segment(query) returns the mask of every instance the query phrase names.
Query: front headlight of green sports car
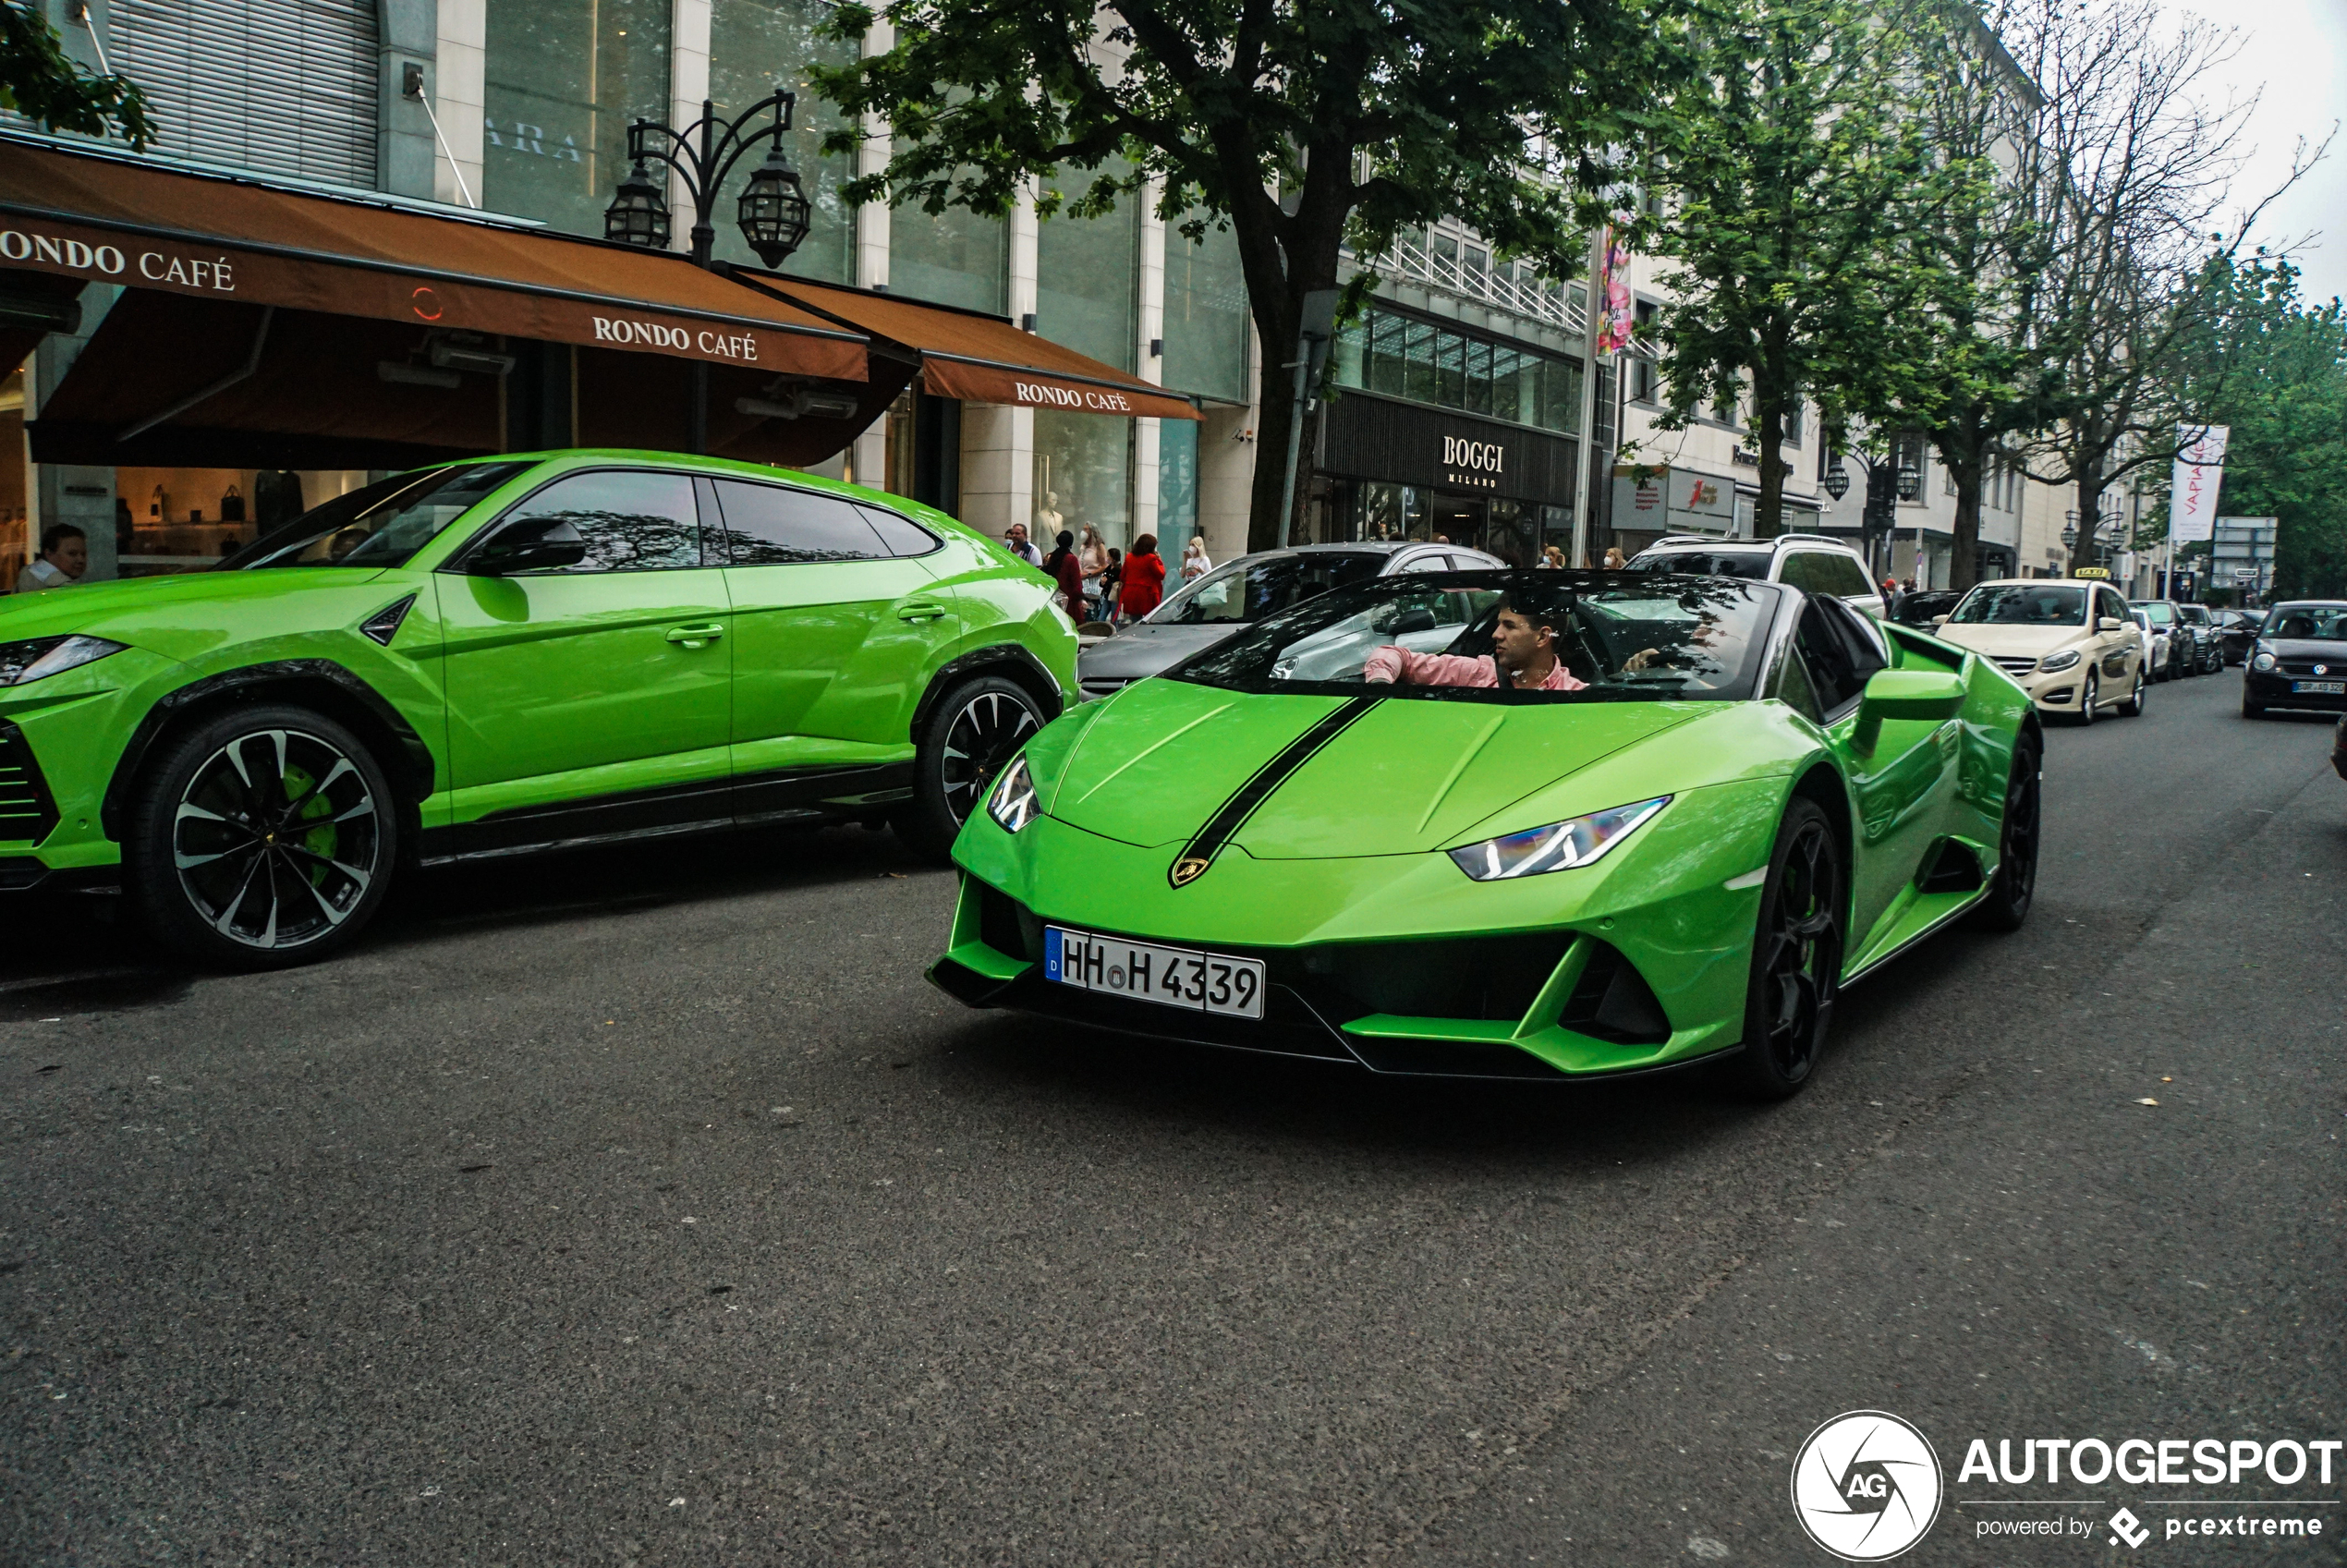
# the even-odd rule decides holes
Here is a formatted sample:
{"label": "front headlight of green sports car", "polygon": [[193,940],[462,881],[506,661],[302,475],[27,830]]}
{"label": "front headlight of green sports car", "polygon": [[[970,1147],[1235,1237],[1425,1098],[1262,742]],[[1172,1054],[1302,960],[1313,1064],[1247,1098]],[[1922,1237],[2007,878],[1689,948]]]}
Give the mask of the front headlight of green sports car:
{"label": "front headlight of green sports car", "polygon": [[0,644],[0,687],[21,686],[100,660],[125,650],[125,645],[103,638],[80,635],[66,635]]}
{"label": "front headlight of green sports car", "polygon": [[1665,796],[1478,843],[1448,852],[1468,877],[1478,881],[1504,880],[1587,866],[1598,860],[1670,802],[1672,796]]}
{"label": "front headlight of green sports car", "polygon": [[2041,673],[2052,674],[2071,668],[2080,662],[2080,650],[2068,649],[2047,655],[2040,662],[2038,667]]}
{"label": "front headlight of green sports car", "polygon": [[1017,833],[1039,814],[1037,796],[1025,755],[1021,754],[1012,761],[989,796],[988,810],[992,819],[1007,833]]}

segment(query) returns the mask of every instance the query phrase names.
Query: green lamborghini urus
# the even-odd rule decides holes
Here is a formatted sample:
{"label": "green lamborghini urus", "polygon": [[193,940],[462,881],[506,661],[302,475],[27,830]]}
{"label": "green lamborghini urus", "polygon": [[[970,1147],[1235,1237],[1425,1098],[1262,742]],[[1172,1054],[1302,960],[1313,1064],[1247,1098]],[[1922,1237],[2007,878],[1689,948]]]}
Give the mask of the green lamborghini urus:
{"label": "green lamborghini urus", "polygon": [[194,957],[251,967],[309,960],[350,941],[375,913],[399,869],[764,822],[887,820],[918,849],[941,859],[1003,761],[1061,710],[1075,683],[1076,638],[1042,575],[947,516],[894,496],[755,465],[643,452],[569,451],[481,459],[397,475],[326,503],[202,573],[60,590],[0,601],[0,888],[118,883],[154,932]]}
{"label": "green lamborghini urus", "polygon": [[2037,865],[2040,735],[2028,697],[1990,661],[1787,585],[1723,578],[1545,570],[1388,577],[1324,593],[1041,730],[1010,762],[954,846],[964,877],[949,947],[930,978],[966,1003],[1027,1009],[1119,1031],[1352,1063],[1383,1073],[1535,1079],[1599,1076],[1713,1062],[1758,1097],[1790,1095],[1811,1076],[1842,987],[1959,918],[2009,931],[2027,914]]}

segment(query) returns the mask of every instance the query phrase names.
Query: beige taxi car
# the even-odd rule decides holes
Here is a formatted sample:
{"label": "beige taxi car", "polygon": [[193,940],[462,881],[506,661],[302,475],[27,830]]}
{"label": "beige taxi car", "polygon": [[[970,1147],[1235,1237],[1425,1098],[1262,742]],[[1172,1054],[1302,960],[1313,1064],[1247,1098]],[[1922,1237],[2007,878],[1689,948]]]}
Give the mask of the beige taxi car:
{"label": "beige taxi car", "polygon": [[2067,716],[2089,724],[2106,709],[2132,717],[2143,713],[2148,678],[2143,642],[2123,599],[2109,583],[2062,578],[1994,580],[1977,585],[1936,626],[1935,636],[1992,660],[2027,691],[2041,712]]}

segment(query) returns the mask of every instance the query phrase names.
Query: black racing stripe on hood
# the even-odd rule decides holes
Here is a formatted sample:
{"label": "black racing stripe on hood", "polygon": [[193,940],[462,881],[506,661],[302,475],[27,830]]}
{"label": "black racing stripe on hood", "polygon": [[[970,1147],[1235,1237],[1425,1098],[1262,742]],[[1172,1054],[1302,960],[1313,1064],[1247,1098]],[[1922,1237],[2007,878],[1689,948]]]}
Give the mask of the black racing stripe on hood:
{"label": "black racing stripe on hood", "polygon": [[1354,698],[1319,721],[1263,765],[1222,807],[1174,858],[1168,880],[1177,889],[1199,877],[1246,820],[1289,776],[1384,699],[1376,695]]}

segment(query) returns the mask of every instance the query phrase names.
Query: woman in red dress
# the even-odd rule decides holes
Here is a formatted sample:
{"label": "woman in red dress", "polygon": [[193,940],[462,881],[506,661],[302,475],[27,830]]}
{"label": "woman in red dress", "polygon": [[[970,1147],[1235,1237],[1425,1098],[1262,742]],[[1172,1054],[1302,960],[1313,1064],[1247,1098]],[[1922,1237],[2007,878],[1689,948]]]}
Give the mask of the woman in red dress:
{"label": "woman in red dress", "polygon": [[1136,620],[1155,609],[1161,601],[1166,572],[1164,564],[1157,553],[1157,540],[1153,534],[1145,534],[1137,539],[1125,560],[1120,589],[1120,608],[1124,620]]}

